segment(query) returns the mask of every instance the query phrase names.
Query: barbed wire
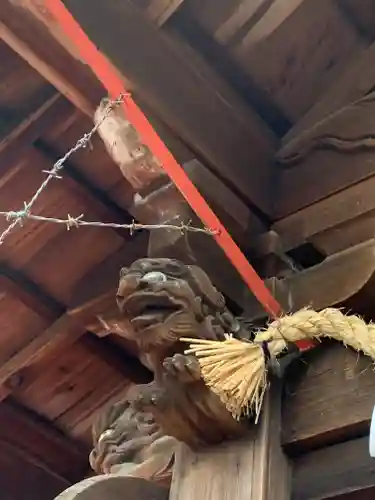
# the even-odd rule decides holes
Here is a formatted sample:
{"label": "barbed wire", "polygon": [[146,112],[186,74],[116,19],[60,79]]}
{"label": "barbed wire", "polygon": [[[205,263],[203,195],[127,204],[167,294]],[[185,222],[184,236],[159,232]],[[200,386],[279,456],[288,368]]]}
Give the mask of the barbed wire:
{"label": "barbed wire", "polygon": [[[22,215],[22,220],[27,219],[65,225],[68,230],[82,226],[118,229],[128,229],[131,235],[132,233],[141,230],[166,229],[179,231],[184,234],[187,232],[202,233],[213,235],[218,233],[217,231],[206,228],[200,228],[192,226],[188,223],[181,223],[180,225],[168,224],[145,224],[137,223],[134,221],[130,224],[108,223],[97,221],[87,221],[83,219],[84,213],[77,217],[72,217],[69,213],[66,219],[47,217],[30,213],[26,213],[25,215]],[[0,212],[0,216],[4,216],[8,221],[12,220],[16,220],[20,218],[20,212],[14,211],[7,212]]]}
{"label": "barbed wire", "polygon": [[6,216],[8,220],[14,219],[13,221],[3,232],[0,237],[0,246],[2,245],[6,237],[24,220],[31,217],[35,218],[31,213],[31,209],[41,194],[49,184],[52,179],[61,179],[59,173],[63,168],[65,163],[74,153],[90,144],[91,138],[94,135],[113,109],[122,103],[127,94],[123,92],[118,98],[109,102],[102,117],[89,132],[84,134],[68,152],[61,158],[56,161],[50,171],[42,171],[48,175],[46,178],[29,201],[24,203],[24,208],[18,211],[3,212],[3,215],[8,214]]}

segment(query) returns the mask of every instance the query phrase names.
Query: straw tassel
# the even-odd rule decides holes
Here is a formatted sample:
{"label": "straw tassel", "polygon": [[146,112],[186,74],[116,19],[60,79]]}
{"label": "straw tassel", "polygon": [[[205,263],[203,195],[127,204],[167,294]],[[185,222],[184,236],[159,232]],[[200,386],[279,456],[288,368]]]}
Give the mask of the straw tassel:
{"label": "straw tassel", "polygon": [[257,332],[253,341],[245,341],[236,339],[228,335],[225,341],[210,341],[198,339],[181,339],[191,345],[184,353],[196,355],[200,364],[203,378],[208,387],[220,397],[222,401],[235,418],[239,418],[244,414],[254,414],[258,419],[267,385],[267,355],[265,357],[264,342],[271,358],[276,358],[287,348],[287,342],[293,343],[306,339],[312,339],[331,338],[367,355],[375,360],[375,324],[366,324],[360,317],[353,315],[347,316],[337,309],[328,308],[318,312],[308,309],[302,309],[294,314],[282,317],[270,323],[267,329]]}

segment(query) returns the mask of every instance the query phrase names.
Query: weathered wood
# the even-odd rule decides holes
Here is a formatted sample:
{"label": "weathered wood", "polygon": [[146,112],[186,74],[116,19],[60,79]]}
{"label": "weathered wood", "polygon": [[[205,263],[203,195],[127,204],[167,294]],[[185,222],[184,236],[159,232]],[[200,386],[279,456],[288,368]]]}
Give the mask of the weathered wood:
{"label": "weathered wood", "polygon": [[249,434],[240,441],[228,442],[203,451],[193,451],[181,444],[176,456],[170,500],[188,500],[192,498],[198,498],[202,500],[243,500],[247,499],[262,500],[290,500],[290,469],[286,458],[281,451],[279,437],[279,399],[280,393],[276,383],[268,396],[259,425],[253,427]]}
{"label": "weathered wood", "polygon": [[281,165],[279,189],[275,210],[275,218],[281,218],[374,175],[375,171],[373,163],[374,135],[374,127],[372,118],[375,107],[375,92],[370,94],[332,114],[302,133],[283,147],[276,156]]}
{"label": "weathered wood", "polygon": [[85,332],[82,326],[73,321],[68,315],[64,314],[38,336],[31,340],[22,350],[17,352],[13,357],[1,365],[0,370],[0,385],[6,384],[10,377],[23,368],[35,362],[48,354],[51,350],[55,350],[57,345],[61,348],[66,342],[73,343],[81,337]]}
{"label": "weathered wood", "polygon": [[291,373],[287,388],[287,394],[283,408],[283,443],[292,452],[311,449],[324,446],[368,432],[372,412],[374,405],[374,392],[375,378],[370,359],[356,353],[340,345],[335,344],[330,346],[326,345],[307,357],[307,366],[300,365],[299,373]]}
{"label": "weathered wood", "polygon": [[[203,78],[200,70],[181,56],[174,44],[148,23],[142,14],[128,0],[124,2],[91,3],[88,10],[85,1],[66,3],[68,7],[92,39],[111,60],[151,106],[158,111],[161,118],[177,132],[179,136],[213,168],[231,184],[235,186],[246,198],[266,212],[270,209],[267,193],[272,173],[270,160],[275,143],[271,133],[254,113],[246,112],[247,119],[243,120],[244,110],[236,111],[242,105],[229,88],[224,92],[218,76],[210,82]],[[137,46],[137,53],[119,48]],[[257,170],[249,168],[243,169],[243,165],[253,165],[257,164]],[[106,36],[110,25],[111,37]],[[159,68],[158,72],[154,71],[155,66]]]}
{"label": "weathered wood", "polygon": [[[245,104],[257,114],[279,139],[290,129],[291,123],[284,112],[275,103],[272,95],[255,81],[249,73],[245,71],[214,37],[204,25],[202,18],[202,8],[194,9],[199,11],[194,15],[191,8],[187,8],[171,19],[166,28],[168,35],[181,53],[193,63],[195,67],[201,71],[202,77],[216,81],[217,85],[221,84],[214,75],[215,70],[221,77],[223,82],[229,83],[231,87],[243,100],[242,106],[244,119],[247,120],[247,112]],[[215,18],[219,6],[215,3]],[[190,2],[186,7],[192,7]],[[238,107],[238,112],[242,109]]]}
{"label": "weathered wood", "polygon": [[[265,281],[266,284],[286,310],[296,310],[308,306],[317,309],[344,304],[358,312],[369,312],[373,298],[373,284],[375,268],[375,240],[372,239],[361,244],[328,257],[321,263],[302,271],[291,273],[283,279],[272,278]],[[255,298],[249,299],[244,315],[249,315],[253,318],[266,317],[265,312]]]}
{"label": "weathered wood", "polygon": [[[283,408],[283,444],[291,451],[295,452],[333,443],[344,438],[356,436],[360,433],[366,432],[374,404],[373,392],[375,381],[375,375],[371,367],[371,360],[339,345],[335,344],[330,347],[319,348],[308,354],[307,364],[296,363],[296,372],[291,372]],[[323,263],[280,280],[276,280],[277,290],[292,310],[308,306],[317,309],[345,306],[345,310],[354,311],[364,314],[368,318],[373,318],[372,307],[374,298],[375,256],[375,241],[373,240],[325,259]],[[256,301],[250,305],[248,310],[256,318]],[[262,315],[259,307],[258,316]]]}
{"label": "weathered wood", "polygon": [[[35,141],[54,125],[58,127],[67,123],[74,118],[74,110],[70,103],[60,95],[56,94],[51,98],[42,106],[30,115],[23,121],[6,137],[0,143],[0,166],[2,172],[7,169],[29,149],[31,143]],[[56,116],[60,117],[56,124]]]}
{"label": "weathered wood", "polygon": [[[334,498],[352,500],[352,496],[342,497],[340,495],[357,492],[359,496],[353,496],[353,498],[360,500],[372,499],[374,492],[366,493],[365,489],[375,486],[375,460],[369,456],[368,445],[368,436],[349,441],[306,454],[296,459],[294,463],[292,496],[292,500],[321,500],[329,498]],[[351,411],[353,407],[348,405],[347,411]]]}
{"label": "weathered wood", "polygon": [[55,429],[52,425],[46,423],[31,412],[24,410],[21,406],[9,401],[0,405],[0,445],[1,449],[6,445],[22,454],[24,458],[39,466],[52,475],[57,475],[69,484],[80,479],[87,470],[87,450]]}
{"label": "weathered wood", "polygon": [[65,347],[71,345],[79,339],[86,349],[96,354],[110,366],[114,368],[127,379],[131,380],[134,376],[134,381],[140,383],[148,382],[150,378],[149,373],[135,358],[124,353],[120,354],[108,340],[99,340],[86,333],[84,325],[68,314],[63,313],[64,307],[52,298],[28,278],[22,277],[21,273],[16,273],[7,267],[7,275],[1,277],[5,289],[18,298],[27,306],[52,323],[48,328],[33,339],[0,367],[0,384],[2,388],[0,394],[0,400],[5,398],[14,391],[28,383],[27,377],[21,384],[17,384],[17,375],[25,368],[45,357],[53,356]]}
{"label": "weathered wood", "polygon": [[23,42],[2,23],[0,23],[0,35],[2,40],[6,43],[19,55],[23,58],[39,73],[57,88],[67,99],[71,100],[73,104],[82,111],[90,116],[93,114],[94,110],[88,99],[84,95],[79,93],[73,85],[72,86],[66,76],[58,73],[53,67],[48,65],[42,60],[30,49],[28,45]]}
{"label": "weathered wood", "polygon": [[[97,186],[88,178],[75,167],[74,162],[68,160],[64,164],[64,180],[71,189],[71,193],[76,193],[83,202],[87,202],[88,206],[94,211],[102,222],[124,224],[130,224],[134,221],[134,217],[126,210],[118,205],[106,192]],[[37,141],[36,148],[32,150],[36,163],[39,157],[41,162],[50,162],[52,166],[60,157],[42,141]],[[131,237],[129,230],[120,228],[113,230],[124,239],[129,240]]]}
{"label": "weathered wood", "polygon": [[375,59],[375,43],[367,47],[363,48],[359,54],[357,53],[348,59],[346,66],[320,98],[314,104],[310,109],[290,130],[283,139],[282,144],[286,144],[296,137],[302,132],[341,108],[361,98],[373,88],[375,81],[375,69],[373,63]]}
{"label": "weathered wood", "polygon": [[[350,221],[352,227],[366,217],[369,237],[374,234],[372,219],[375,214],[375,200],[373,195],[375,187],[375,177],[371,177],[348,188],[281,219],[273,224],[272,228],[280,237],[284,251],[288,251],[301,245],[307,242],[318,240],[316,237],[319,235],[327,239],[330,232],[335,232],[334,237],[338,243],[341,237],[340,232],[344,224],[347,225]],[[353,237],[352,244],[356,244],[360,242]],[[362,231],[366,228],[363,226]]]}
{"label": "weathered wood", "polygon": [[151,483],[139,478],[127,477],[121,474],[105,474],[99,476],[88,478],[69,488],[56,497],[55,500],[131,500],[135,498],[148,498],[154,500],[168,500],[168,493],[166,489],[158,487]]}
{"label": "weathered wood", "polygon": [[28,4],[28,0],[17,2],[6,0],[2,3],[0,18],[0,34],[2,39],[20,56],[57,89],[80,110],[92,117],[96,105],[105,93],[87,66],[70,55],[67,50],[59,45],[51,34],[44,30],[41,22],[22,8]]}
{"label": "weathered wood", "polygon": [[167,22],[170,17],[182,6],[185,0],[152,0],[150,4],[146,9],[146,13],[153,23],[160,27]]}
{"label": "weathered wood", "polygon": [[375,6],[372,0],[336,0],[336,3],[339,7],[353,24],[361,35],[372,42],[375,38]]}
{"label": "weathered wood", "polygon": [[50,321],[54,321],[56,319],[64,312],[64,307],[48,295],[41,287],[37,285],[25,275],[21,272],[13,269],[4,263],[0,263],[0,281],[2,289],[16,297],[27,307],[33,310],[40,316]]}
{"label": "weathered wood", "polygon": [[[250,23],[234,37],[230,49],[231,53],[254,79],[260,85],[267,90],[290,120],[297,122],[336,80],[338,75],[347,64],[347,61],[359,53],[366,44],[353,26],[331,1],[320,3],[318,8],[309,0],[276,0],[267,3],[260,19],[255,18],[256,23]],[[293,38],[289,35],[293,30]]]}
{"label": "weathered wood", "polygon": [[[215,37],[222,43],[227,43],[231,37],[245,25],[252,24],[247,33],[242,41],[248,48],[261,42],[268,38],[282,23],[286,21],[301,4],[305,0],[278,0],[269,6],[266,0],[257,0],[256,2],[247,0],[243,0],[230,18],[225,21],[215,33]],[[265,11],[263,15],[261,10]]]}

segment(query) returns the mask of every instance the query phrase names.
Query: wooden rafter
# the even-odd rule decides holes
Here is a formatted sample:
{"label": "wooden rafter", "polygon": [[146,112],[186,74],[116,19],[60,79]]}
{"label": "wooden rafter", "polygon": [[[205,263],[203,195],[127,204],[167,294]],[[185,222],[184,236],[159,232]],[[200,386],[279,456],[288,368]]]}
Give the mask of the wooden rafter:
{"label": "wooden rafter", "polygon": [[167,22],[170,17],[184,4],[185,0],[152,0],[150,4],[146,9],[146,13],[153,23],[160,27]]}
{"label": "wooden rafter", "polygon": [[[87,203],[91,210],[94,211],[101,222],[124,224],[131,224],[134,219],[128,211],[122,208],[107,195],[104,190],[98,187],[76,168],[72,162],[66,161],[64,164],[64,182],[69,188],[71,193],[76,195],[79,199]],[[32,153],[35,157],[36,163],[39,155],[41,162],[48,162],[52,165],[58,160],[59,156],[45,144],[41,141],[37,141]],[[129,231],[124,229],[114,229],[121,237],[128,240],[132,237]]]}
{"label": "wooden rafter", "polygon": [[321,120],[344,106],[361,98],[373,88],[375,84],[375,44],[373,44],[363,50],[360,54],[356,54],[350,59],[340,75],[334,81],[331,85],[304,116],[295,124],[285,136],[282,141],[284,145],[296,137],[302,132]]}
{"label": "wooden rafter", "polygon": [[88,469],[87,450],[55,429],[52,425],[45,422],[35,415],[12,402],[8,401],[0,404],[0,445],[2,449],[6,446],[21,453],[23,458],[37,465],[50,474],[59,477],[69,484],[79,480]]}
{"label": "wooden rafter", "polygon": [[[375,182],[375,178],[371,177],[350,187],[309,206],[292,214],[287,216],[274,224],[272,228],[280,237],[282,242],[284,251],[288,251],[299,246],[308,241],[313,241],[316,236],[330,230],[340,227],[345,223],[357,220],[368,215],[373,215],[375,210],[375,201],[374,196]],[[373,233],[372,225],[369,224],[369,238]]]}
{"label": "wooden rafter", "polygon": [[74,86],[72,86],[67,77],[59,73],[52,67],[39,58],[30,48],[2,23],[0,25],[0,31],[1,39],[19,55],[49,82],[53,85],[69,100],[79,109],[87,115],[92,116],[94,112],[94,108],[85,96],[77,92]]}
{"label": "wooden rafter", "polygon": [[[22,154],[27,152],[28,161],[46,166],[41,169],[49,170],[59,157],[51,148],[40,140],[41,136],[53,126],[62,127],[77,119],[74,109],[68,101],[59,94],[51,98],[36,111],[26,118],[6,137],[0,143],[0,164],[2,177],[11,170],[13,166],[23,158]],[[116,203],[101,189],[94,184],[75,168],[72,162],[66,161],[64,169],[64,182],[77,197],[88,204],[101,222],[112,222],[122,224],[131,224],[133,217]],[[122,238],[129,239],[130,235],[128,230],[114,229]],[[56,116],[59,116],[59,121],[56,126]]]}
{"label": "wooden rafter", "polygon": [[107,339],[98,339],[87,333],[84,326],[67,313],[63,313],[64,306],[58,303],[32,281],[11,269],[7,265],[7,275],[2,277],[2,284],[5,290],[14,295],[28,307],[50,321],[51,325],[42,332],[0,367],[0,383],[3,387],[0,396],[3,399],[9,395],[13,389],[12,379],[19,371],[46,356],[50,356],[80,339],[87,349],[93,352],[128,379],[137,382],[144,382],[149,380],[148,371],[136,360],[125,353],[119,354],[118,350],[115,350]]}
{"label": "wooden rafter", "polygon": [[98,82],[89,69],[73,56],[55,40],[51,33],[45,31],[37,17],[31,16],[20,6],[8,0],[4,0],[1,7],[0,22],[0,37],[8,45],[22,58],[29,64],[79,109],[87,115],[92,116],[96,106],[105,93]]}
{"label": "wooden rafter", "polygon": [[373,498],[374,491],[367,497],[363,490],[375,486],[375,460],[369,456],[368,447],[368,437],[366,436],[315,451],[297,458],[294,463],[292,500],[317,500],[331,498],[339,498],[346,493],[360,492],[359,496],[354,498],[362,499]]}
{"label": "wooden rafter", "polygon": [[[268,202],[265,190],[271,174],[272,166],[270,161],[275,147],[275,137],[254,112],[244,107],[242,102],[224,81],[202,61],[202,65],[197,65],[193,59],[184,57],[172,41],[163,36],[129,0],[124,2],[91,3],[88,13],[85,5],[72,3],[67,5],[86,29],[87,13],[94,16],[88,34],[117,67],[140,95],[177,134],[214,170],[241,193],[243,197],[263,210],[268,211]],[[112,36],[97,39],[107,32],[109,24]],[[249,168],[244,170],[241,165],[257,165],[256,169]],[[137,54],[129,48],[137,46]],[[126,47],[130,50],[116,50],[120,47]],[[47,26],[50,20],[44,18]],[[86,20],[82,19],[82,12]]]}
{"label": "wooden rafter", "polygon": [[7,136],[0,142],[0,166],[2,174],[14,164],[29,147],[32,143],[38,139],[56,123],[56,116],[59,116],[59,124],[62,126],[70,121],[76,119],[73,108],[70,103],[59,94],[56,94],[48,100],[38,109],[27,117]]}

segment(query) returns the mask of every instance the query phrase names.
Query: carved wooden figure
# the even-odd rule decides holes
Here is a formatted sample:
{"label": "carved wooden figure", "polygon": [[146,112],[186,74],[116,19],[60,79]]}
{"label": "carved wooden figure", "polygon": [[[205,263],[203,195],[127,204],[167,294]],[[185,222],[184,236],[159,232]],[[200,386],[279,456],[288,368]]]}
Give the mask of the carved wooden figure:
{"label": "carved wooden figure", "polygon": [[218,397],[208,390],[201,379],[199,364],[193,356],[184,356],[185,344],[179,341],[181,337],[195,337],[211,339],[222,339],[227,332],[246,335],[246,330],[232,315],[226,307],[224,298],[214,287],[205,273],[197,266],[188,266],[172,259],[140,259],[127,269],[122,270],[117,299],[121,313],[130,321],[131,329],[125,334],[138,345],[141,357],[154,374],[153,383],[146,385],[140,385],[135,388],[131,403],[137,410],[150,412],[166,434],[173,436],[191,446],[216,443],[228,438],[243,435],[244,425],[235,421],[222,404]]}

